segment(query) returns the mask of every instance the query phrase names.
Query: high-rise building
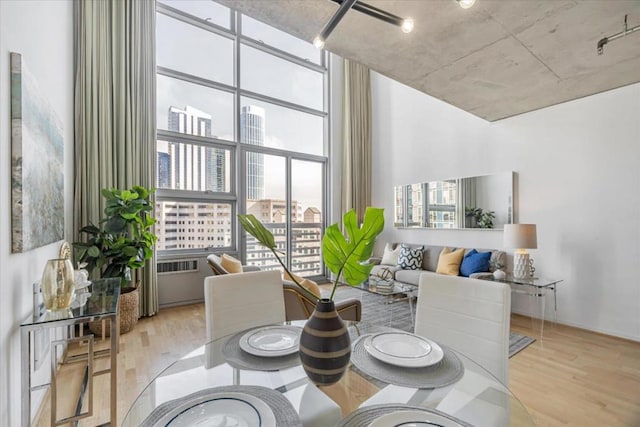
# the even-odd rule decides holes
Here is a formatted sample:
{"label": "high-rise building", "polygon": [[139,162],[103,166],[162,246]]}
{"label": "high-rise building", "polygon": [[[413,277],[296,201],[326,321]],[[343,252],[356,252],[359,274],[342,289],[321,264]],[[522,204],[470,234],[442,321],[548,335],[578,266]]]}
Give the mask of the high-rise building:
{"label": "high-rise building", "polygon": [[[242,106],[240,121],[240,142],[253,145],[263,146],[265,139],[265,113],[264,109],[256,106]],[[247,199],[252,200],[260,200],[265,198],[264,177],[264,156],[260,153],[247,153]]]}
{"label": "high-rise building", "polygon": [[[225,150],[184,143],[168,142],[166,146],[166,153],[159,148],[158,167],[158,187],[163,188],[180,189],[202,191],[226,191],[226,154]],[[168,130],[180,133],[208,137],[212,137],[212,116],[188,105],[183,109],[171,106],[168,115]],[[169,168],[160,161],[166,162],[168,156]],[[160,154],[167,154],[161,157]]]}
{"label": "high-rise building", "polygon": [[157,152],[158,170],[158,181],[157,186],[160,188],[169,188],[170,182],[171,180],[170,157],[168,152],[159,151]]}

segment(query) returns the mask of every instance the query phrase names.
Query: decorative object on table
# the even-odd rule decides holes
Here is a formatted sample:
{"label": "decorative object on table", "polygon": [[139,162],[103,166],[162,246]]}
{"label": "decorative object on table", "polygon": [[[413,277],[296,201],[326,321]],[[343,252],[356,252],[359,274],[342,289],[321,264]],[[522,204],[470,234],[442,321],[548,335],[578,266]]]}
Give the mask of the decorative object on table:
{"label": "decorative object on table", "polygon": [[374,274],[370,275],[369,280],[369,284],[374,286],[377,291],[381,293],[392,292],[395,286],[395,283],[393,279],[394,276],[392,271],[388,268],[381,268]]}
{"label": "decorative object on table", "polygon": [[47,311],[51,311],[68,310],[73,299],[75,286],[74,281],[74,268],[69,258],[64,259],[53,259],[47,261],[42,277],[41,286],[44,305]]}
{"label": "decorative object on table", "polygon": [[537,233],[535,224],[505,224],[504,231],[504,246],[507,248],[512,248],[516,249],[514,253],[514,259],[513,276],[516,278],[527,278],[532,277],[531,268],[532,264],[532,260],[529,255],[527,249],[537,249]]}
{"label": "decorative object on table", "polygon": [[[92,224],[84,227],[80,231],[88,236],[87,242],[74,242],[77,261],[85,262],[90,273],[103,278],[119,278],[122,291],[119,305],[120,333],[125,333],[131,330],[137,322],[139,314],[139,296],[137,288],[142,276],[141,269],[147,260],[151,259],[157,237],[151,230],[156,221],[150,214],[153,208],[151,201],[152,192],[141,186],[134,186],[131,190],[103,189],[102,194],[106,200],[105,217],[98,226]],[[92,322],[89,327],[96,333],[102,327]]]}
{"label": "decorative object on table", "polygon": [[443,356],[439,362],[423,367],[404,367],[396,366],[373,357],[365,347],[365,343],[370,335],[363,335],[353,344],[352,363],[360,372],[374,379],[399,386],[429,389],[448,386],[458,381],[464,373],[464,367],[461,361],[453,351],[444,346],[440,346],[443,352]]}
{"label": "decorative object on table", "polygon": [[534,260],[531,258],[530,257],[529,264],[529,274],[530,278],[534,278],[535,274]]}
{"label": "decorative object on table", "polygon": [[378,270],[378,271],[375,275],[376,278],[385,281],[389,282],[393,280],[394,276],[392,271],[388,268],[382,268]]}
{"label": "decorative object on table", "polygon": [[[302,427],[302,423],[296,410],[291,403],[281,392],[260,386],[239,386],[235,385],[211,388],[199,391],[184,397],[166,402],[157,407],[140,425],[140,427],[157,427],[171,425],[174,419],[178,425],[227,425],[222,423],[224,414],[228,416],[227,421],[234,419],[239,422],[235,425],[270,427],[283,426]],[[228,405],[233,402],[233,406]]]}
{"label": "decorative object on table", "polygon": [[79,263],[77,268],[74,272],[75,297],[72,303],[72,308],[77,308],[85,305],[88,299],[91,295],[89,287],[92,283],[88,280],[89,274],[85,268],[87,263]]}
{"label": "decorative object on table", "polygon": [[10,54],[11,102],[11,206],[12,236],[11,249],[13,253],[25,252],[62,239],[64,234],[64,145],[62,125],[55,111],[39,89],[36,80],[26,67],[21,54],[13,52]]}
{"label": "decorative object on table", "polygon": [[504,280],[506,277],[506,272],[503,271],[503,270],[497,269],[499,270],[495,270],[493,273],[494,278],[498,280]]}
{"label": "decorative object on table", "polygon": [[502,270],[505,266],[501,259],[493,259],[491,260],[490,261],[490,269],[492,269],[494,278],[498,280],[504,280],[506,277],[506,272]]}
{"label": "decorative object on table", "polygon": [[[373,265],[368,262],[372,255],[375,239],[384,229],[384,218],[383,209],[367,207],[362,225],[358,226],[356,212],[352,210],[344,214],[343,224],[349,239],[345,238],[337,224],[333,224],[327,228],[322,240],[322,251],[325,264],[334,275],[333,287],[329,298],[320,298],[314,311],[304,327],[300,342],[300,359],[307,375],[317,385],[327,385],[335,383],[342,377],[349,363],[351,352],[351,345],[348,332],[342,320],[336,311],[333,299],[338,283],[342,280],[352,286],[356,286],[368,279]],[[295,279],[281,259],[278,252],[273,235],[252,215],[237,215],[245,230],[264,246],[271,250],[286,272]],[[293,280],[303,291],[309,293],[298,281]]]}
{"label": "decorative object on table", "polygon": [[[367,426],[374,427],[410,425],[435,425],[445,427],[473,427],[468,423],[436,409],[400,404],[381,404],[377,405],[366,406],[356,410],[343,419],[337,426],[342,427]],[[412,420],[414,424],[409,424]]]}
{"label": "decorative object on table", "polygon": [[71,259],[72,253],[71,246],[67,241],[63,241],[59,249],[59,253],[58,258],[65,259]]}

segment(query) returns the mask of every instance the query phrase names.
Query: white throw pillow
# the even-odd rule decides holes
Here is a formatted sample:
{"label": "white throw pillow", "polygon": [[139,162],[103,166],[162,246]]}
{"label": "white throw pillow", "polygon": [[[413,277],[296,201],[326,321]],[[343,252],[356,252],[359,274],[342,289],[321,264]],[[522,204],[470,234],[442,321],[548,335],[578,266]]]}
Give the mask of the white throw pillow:
{"label": "white throw pillow", "polygon": [[394,251],[391,246],[388,242],[385,246],[382,258],[380,264],[383,265],[392,265],[396,267],[401,248],[401,245],[398,245]]}

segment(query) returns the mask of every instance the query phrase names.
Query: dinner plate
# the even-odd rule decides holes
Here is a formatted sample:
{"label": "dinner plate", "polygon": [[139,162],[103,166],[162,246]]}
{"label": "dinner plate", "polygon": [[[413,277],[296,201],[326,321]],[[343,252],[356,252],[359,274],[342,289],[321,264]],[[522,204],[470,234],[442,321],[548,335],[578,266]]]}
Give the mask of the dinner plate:
{"label": "dinner plate", "polygon": [[363,342],[364,348],[372,357],[389,364],[402,367],[424,367],[432,365],[442,360],[444,354],[442,348],[436,343],[423,337],[418,336],[414,334],[403,332],[384,332],[366,337]]}
{"label": "dinner plate", "polygon": [[269,357],[277,357],[292,354],[298,351],[300,336],[302,330],[300,327],[288,326],[268,326],[261,328],[252,330],[243,335],[239,341],[240,348],[248,353],[258,356]]}
{"label": "dinner plate", "polygon": [[213,427],[276,427],[275,415],[269,406],[259,398],[244,393],[234,392],[213,392],[210,394],[204,395],[192,400],[183,402],[175,408],[170,411],[155,423],[155,426],[180,427],[184,426]]}
{"label": "dinner plate", "polygon": [[431,427],[435,426],[444,427],[461,427],[462,425],[457,422],[439,414],[426,411],[410,410],[406,410],[389,413],[381,416],[373,421],[368,427]]}

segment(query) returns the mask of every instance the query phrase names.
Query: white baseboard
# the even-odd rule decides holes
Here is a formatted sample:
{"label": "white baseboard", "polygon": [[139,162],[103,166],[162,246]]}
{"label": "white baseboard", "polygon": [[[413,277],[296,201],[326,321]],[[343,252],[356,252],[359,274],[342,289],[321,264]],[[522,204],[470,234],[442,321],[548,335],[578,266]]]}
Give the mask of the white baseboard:
{"label": "white baseboard", "polygon": [[[631,341],[640,342],[640,336],[635,336],[622,333],[604,328],[596,328],[588,327],[584,325],[578,323],[562,321],[558,319],[557,323],[561,325],[572,327],[606,335],[618,338],[626,339]],[[512,309],[512,313],[520,315],[527,317],[532,317],[538,321],[540,321],[540,319],[536,317],[525,311]],[[552,321],[552,319],[547,318],[546,321]]]}

